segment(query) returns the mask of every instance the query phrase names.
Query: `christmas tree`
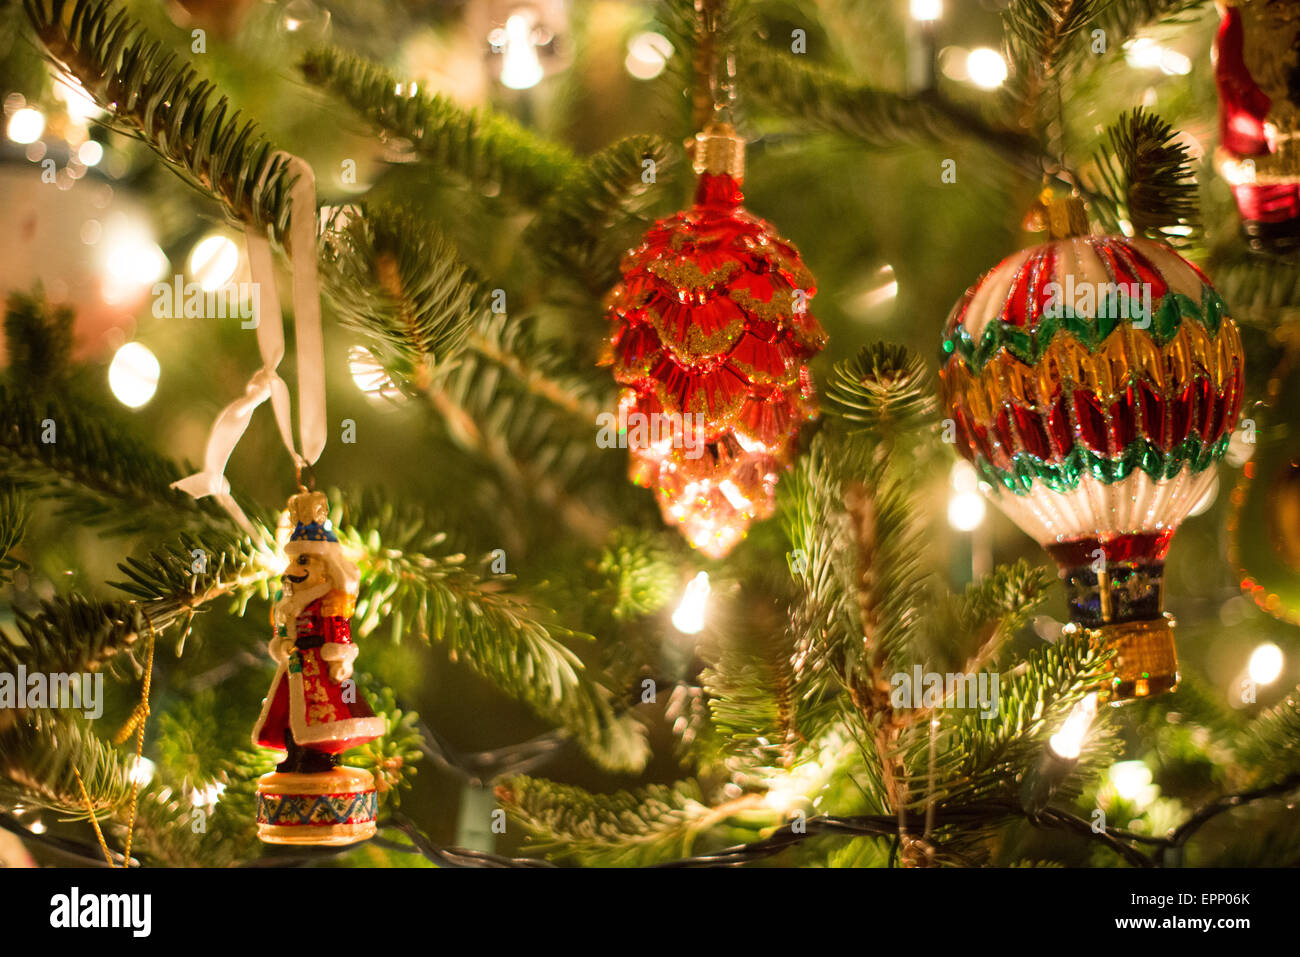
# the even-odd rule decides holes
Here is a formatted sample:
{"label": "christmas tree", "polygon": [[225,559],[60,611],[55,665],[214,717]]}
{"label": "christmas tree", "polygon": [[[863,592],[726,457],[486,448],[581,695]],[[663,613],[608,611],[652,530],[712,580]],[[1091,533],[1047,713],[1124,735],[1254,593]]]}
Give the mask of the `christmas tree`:
{"label": "christmas tree", "polygon": [[1293,432],[1300,225],[1300,22],[1292,5],[1264,0],[1008,0],[994,4],[833,0],[406,0],[16,0],[3,6],[5,305],[0,447],[0,860],[173,867],[332,862],[347,866],[1274,866],[1300,863],[1299,748],[1300,499]]}

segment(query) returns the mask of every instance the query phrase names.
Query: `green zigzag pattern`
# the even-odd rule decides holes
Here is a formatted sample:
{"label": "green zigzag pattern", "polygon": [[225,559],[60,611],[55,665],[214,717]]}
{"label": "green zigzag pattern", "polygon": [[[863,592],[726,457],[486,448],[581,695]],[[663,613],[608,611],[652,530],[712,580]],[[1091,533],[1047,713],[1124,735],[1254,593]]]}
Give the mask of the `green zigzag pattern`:
{"label": "green zigzag pattern", "polygon": [[[1133,319],[1103,315],[1095,317],[1076,315],[1066,308],[1062,317],[1041,318],[1033,331],[999,319],[989,321],[977,343],[961,325],[942,342],[941,364],[956,353],[977,373],[1003,348],[1027,365],[1037,364],[1057,335],[1070,335],[1094,353],[1120,325]],[[1212,287],[1203,284],[1201,304],[1180,293],[1168,292],[1153,309],[1149,331],[1156,343],[1162,346],[1174,337],[1185,319],[1200,322],[1212,336],[1216,336],[1228,311],[1224,302]]]}
{"label": "green zigzag pattern", "polygon": [[1013,470],[999,469],[981,455],[975,463],[978,472],[985,481],[1019,495],[1027,495],[1038,483],[1060,494],[1075,490],[1086,473],[1105,485],[1116,484],[1140,469],[1155,481],[1173,478],[1187,465],[1194,475],[1210,467],[1224,455],[1231,437],[1230,432],[1207,444],[1197,436],[1189,436],[1167,453],[1145,439],[1137,439],[1128,445],[1117,458],[1110,458],[1077,443],[1060,462],[1048,463],[1026,453],[1013,456]]}

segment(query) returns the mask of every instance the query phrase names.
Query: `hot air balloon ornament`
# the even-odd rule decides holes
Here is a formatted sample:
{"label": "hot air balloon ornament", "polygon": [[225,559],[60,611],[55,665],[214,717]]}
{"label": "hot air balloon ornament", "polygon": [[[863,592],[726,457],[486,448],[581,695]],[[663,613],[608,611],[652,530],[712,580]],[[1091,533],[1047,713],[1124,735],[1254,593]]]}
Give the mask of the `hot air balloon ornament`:
{"label": "hot air balloon ornament", "polygon": [[1071,630],[1085,629],[1094,641],[1113,648],[1111,701],[1117,703],[1173,690],[1178,681],[1173,617],[1164,611],[1164,563],[1174,532],[1213,485],[1214,466],[1226,450],[1242,404],[1244,357],[1238,329],[1206,276],[1172,249],[1154,240],[1091,234],[1080,199],[1054,199],[1048,207],[1049,241],[1010,256],[968,289],[947,319],[942,346],[941,383],[958,451],[975,465],[986,493],[1017,525],[1037,540],[1058,563],[1067,587]]}

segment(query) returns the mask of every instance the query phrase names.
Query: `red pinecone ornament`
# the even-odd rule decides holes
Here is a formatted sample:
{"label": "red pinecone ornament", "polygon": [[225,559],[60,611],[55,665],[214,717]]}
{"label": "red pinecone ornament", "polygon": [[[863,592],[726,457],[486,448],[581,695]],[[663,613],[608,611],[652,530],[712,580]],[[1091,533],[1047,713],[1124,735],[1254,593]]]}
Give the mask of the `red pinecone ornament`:
{"label": "red pinecone ornament", "polygon": [[778,474],[791,463],[799,425],[817,416],[814,386],[806,361],[824,347],[826,334],[806,308],[815,291],[814,280],[794,247],[776,235],[771,226],[742,208],[743,143],[729,126],[716,125],[696,137],[696,170],[700,175],[694,206],[656,224],[622,262],[623,280],[611,291],[606,304],[613,326],[607,360],[621,386],[620,425],[626,423],[632,481],[654,489],[666,521],[679,526],[690,543],[710,557],[722,558],[745,534],[751,521],[772,515]]}

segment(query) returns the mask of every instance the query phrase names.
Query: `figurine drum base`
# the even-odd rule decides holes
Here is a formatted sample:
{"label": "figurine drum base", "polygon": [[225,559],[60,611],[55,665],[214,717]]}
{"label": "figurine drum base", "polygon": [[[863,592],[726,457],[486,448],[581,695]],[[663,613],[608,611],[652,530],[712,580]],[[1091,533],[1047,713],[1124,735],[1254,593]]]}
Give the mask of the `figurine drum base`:
{"label": "figurine drum base", "polygon": [[368,771],[347,767],[338,767],[330,771],[319,773],[268,773],[259,779],[257,791],[258,837],[264,842],[274,844],[336,846],[358,842],[372,837],[376,832],[377,801],[373,776]]}

